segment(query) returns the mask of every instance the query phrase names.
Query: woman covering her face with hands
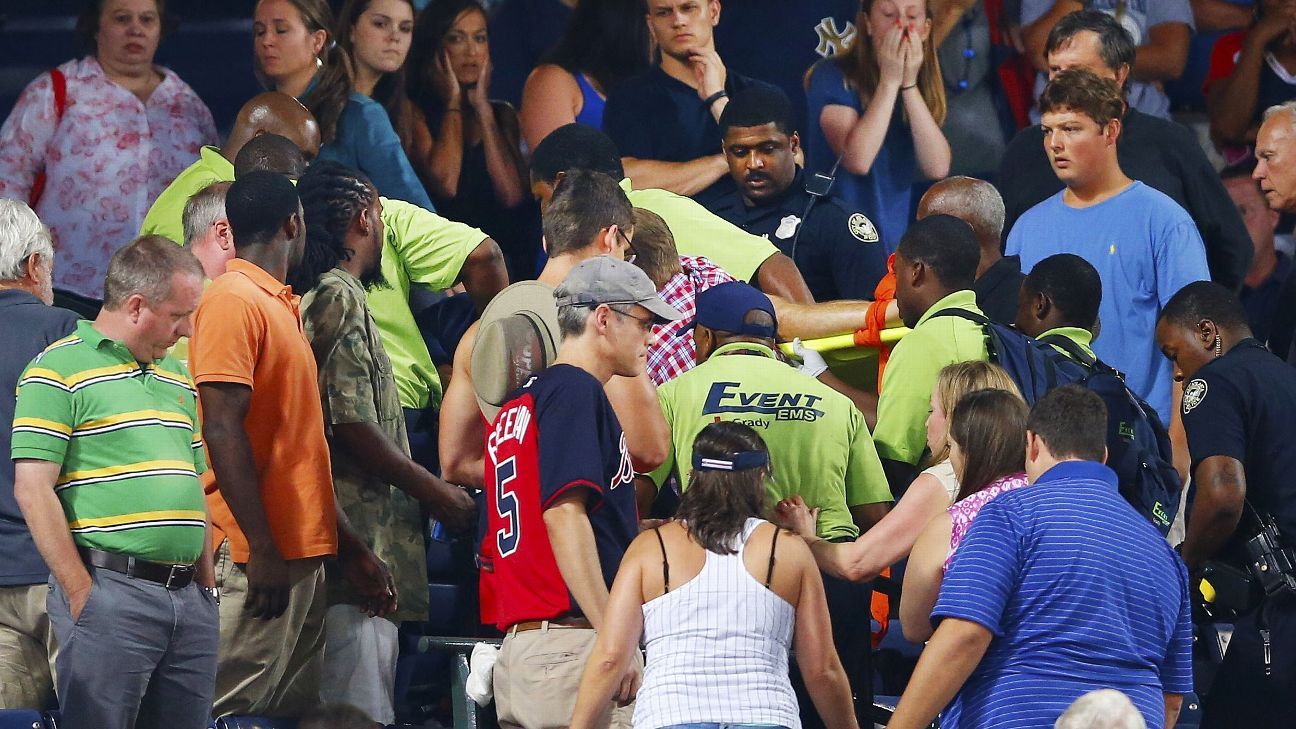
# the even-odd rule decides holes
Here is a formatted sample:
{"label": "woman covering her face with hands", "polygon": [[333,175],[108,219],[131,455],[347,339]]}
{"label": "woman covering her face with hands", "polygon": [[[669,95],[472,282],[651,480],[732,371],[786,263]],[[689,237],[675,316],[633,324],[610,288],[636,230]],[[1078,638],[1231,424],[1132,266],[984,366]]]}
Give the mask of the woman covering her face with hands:
{"label": "woman covering her face with hands", "polygon": [[834,193],[870,217],[878,227],[888,251],[894,251],[910,219],[911,187],[916,179],[941,179],[949,174],[951,150],[940,128],[947,111],[943,83],[931,36],[931,12],[927,0],[864,0],[857,21],[858,31],[853,45],[845,52],[816,64],[808,74],[807,170],[828,173],[840,161]]}
{"label": "woman covering her face with hands", "polygon": [[413,49],[409,62],[409,94],[414,106],[413,140],[409,152],[429,194],[444,216],[482,229],[502,245],[512,280],[534,278],[538,216],[534,209],[520,212],[516,208],[531,204],[525,181],[517,113],[506,102],[490,101],[491,64],[486,12],[476,0],[440,0],[425,7],[415,23]]}

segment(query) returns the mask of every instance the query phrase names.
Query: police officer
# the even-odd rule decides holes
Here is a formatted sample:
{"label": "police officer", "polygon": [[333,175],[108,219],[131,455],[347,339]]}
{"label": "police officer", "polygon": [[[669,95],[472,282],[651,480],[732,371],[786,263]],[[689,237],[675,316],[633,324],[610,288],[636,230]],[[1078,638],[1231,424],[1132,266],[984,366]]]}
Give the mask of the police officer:
{"label": "police officer", "polygon": [[[1184,382],[1181,409],[1192,461],[1192,487],[1182,556],[1193,577],[1199,577],[1207,563],[1215,560],[1244,570],[1248,560],[1243,545],[1258,533],[1257,514],[1273,518],[1285,545],[1296,544],[1296,454],[1290,439],[1296,431],[1296,372],[1251,335],[1245,311],[1233,293],[1213,282],[1197,282],[1184,287],[1168,301],[1158,320],[1155,337],[1163,353],[1174,363],[1175,379]],[[1296,595],[1283,591],[1264,599],[1259,606],[1239,618],[1216,678],[1204,702],[1203,727],[1290,727],[1290,698],[1296,687]]]}
{"label": "police officer", "polygon": [[796,263],[816,300],[871,299],[878,281],[886,274],[886,252],[875,226],[864,214],[846,208],[842,202],[818,189],[812,194],[814,183],[796,163],[800,145],[791,104],[782,90],[757,86],[734,94],[719,120],[723,148],[736,189],[711,207],[714,213],[749,232],[766,237]]}

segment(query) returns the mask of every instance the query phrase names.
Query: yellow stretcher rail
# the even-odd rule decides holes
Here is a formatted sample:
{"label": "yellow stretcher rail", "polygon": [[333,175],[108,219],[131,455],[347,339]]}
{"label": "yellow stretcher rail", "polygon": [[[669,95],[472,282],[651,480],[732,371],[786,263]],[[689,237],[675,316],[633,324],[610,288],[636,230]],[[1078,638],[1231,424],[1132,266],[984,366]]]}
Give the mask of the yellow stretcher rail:
{"label": "yellow stretcher rail", "polygon": [[[809,349],[820,352],[833,352],[847,349],[856,348],[853,334],[843,334],[813,340],[803,341],[802,345]],[[880,338],[884,344],[893,344],[898,341],[910,331],[907,327],[896,327],[881,331]],[[786,341],[780,345],[784,353],[789,355],[793,354],[791,343]]]}

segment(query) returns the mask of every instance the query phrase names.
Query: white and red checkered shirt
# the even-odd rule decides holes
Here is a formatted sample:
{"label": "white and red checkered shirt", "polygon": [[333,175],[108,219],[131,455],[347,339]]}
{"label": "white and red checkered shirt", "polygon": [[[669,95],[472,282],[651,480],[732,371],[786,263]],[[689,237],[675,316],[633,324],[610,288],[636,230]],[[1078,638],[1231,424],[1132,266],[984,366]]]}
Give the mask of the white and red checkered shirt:
{"label": "white and red checkered shirt", "polygon": [[691,328],[696,312],[695,300],[698,293],[717,285],[736,280],[705,257],[680,256],[680,263],[683,270],[671,277],[659,292],[661,299],[683,313],[684,317],[677,321],[655,326],[654,331],[658,341],[648,350],[647,363],[648,374],[658,387],[696,366],[696,352]]}

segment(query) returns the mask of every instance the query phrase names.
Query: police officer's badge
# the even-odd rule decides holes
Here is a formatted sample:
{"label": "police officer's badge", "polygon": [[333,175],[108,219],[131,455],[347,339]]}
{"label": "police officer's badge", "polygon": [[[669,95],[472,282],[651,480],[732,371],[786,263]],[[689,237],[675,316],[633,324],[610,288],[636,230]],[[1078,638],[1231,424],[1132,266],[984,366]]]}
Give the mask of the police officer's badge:
{"label": "police officer's badge", "polygon": [[880,237],[874,224],[863,213],[853,213],[848,220],[848,228],[853,237],[865,243],[875,243],[879,241]]}
{"label": "police officer's badge", "polygon": [[796,233],[797,229],[802,222],[800,218],[793,213],[782,218],[779,225],[774,234],[778,239],[786,239],[790,238]]}
{"label": "police officer's badge", "polygon": [[1182,404],[1182,412],[1185,416],[1198,405],[1202,402],[1207,394],[1208,388],[1206,381],[1199,379],[1195,379],[1186,384],[1183,391]]}

